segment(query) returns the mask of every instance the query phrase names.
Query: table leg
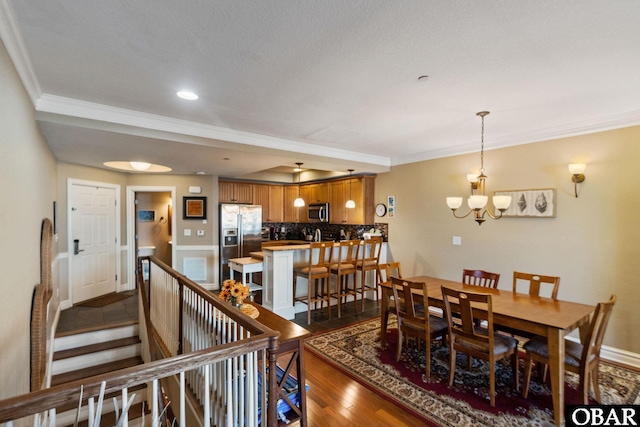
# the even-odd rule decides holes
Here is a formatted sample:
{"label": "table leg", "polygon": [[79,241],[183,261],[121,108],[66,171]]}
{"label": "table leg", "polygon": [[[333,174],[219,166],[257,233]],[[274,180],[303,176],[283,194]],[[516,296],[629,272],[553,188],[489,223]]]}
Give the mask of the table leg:
{"label": "table leg", "polygon": [[549,368],[551,380],[551,387],[553,399],[553,405],[555,422],[556,426],[562,426],[564,421],[564,364],[565,354],[564,331],[554,328],[548,328],[548,334]]}

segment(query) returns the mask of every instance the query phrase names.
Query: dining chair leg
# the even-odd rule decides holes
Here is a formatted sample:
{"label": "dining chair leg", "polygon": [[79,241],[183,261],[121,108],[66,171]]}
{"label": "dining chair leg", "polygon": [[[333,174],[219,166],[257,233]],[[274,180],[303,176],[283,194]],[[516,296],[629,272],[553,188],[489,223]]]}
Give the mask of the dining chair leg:
{"label": "dining chair leg", "polygon": [[523,398],[527,398],[529,390],[531,375],[533,364],[531,357],[527,354],[524,364],[523,388],[522,393]]}
{"label": "dining chair leg", "polygon": [[518,390],[519,392],[519,372],[518,359],[518,355],[517,348],[514,353],[511,357],[512,370],[514,381],[514,387],[517,393]]}
{"label": "dining chair leg", "polygon": [[490,374],[490,379],[489,377],[490,385],[490,405],[495,408],[495,362],[491,361],[489,362]]}
{"label": "dining chair leg", "polygon": [[427,377],[430,377],[431,357],[430,344],[431,342],[428,335],[425,338],[425,373]]}
{"label": "dining chair leg", "polygon": [[[597,364],[593,369],[590,374],[591,382],[593,385],[595,399],[598,403],[599,405],[601,402],[601,398],[599,386],[599,370]],[[587,382],[587,386],[588,387],[589,382]],[[587,388],[587,392],[588,392],[588,388]]]}
{"label": "dining chair leg", "polygon": [[456,351],[452,348],[454,347],[450,346],[450,350],[449,371],[449,386],[450,388],[453,384],[454,379],[455,375],[456,357]]}
{"label": "dining chair leg", "polygon": [[401,352],[403,343],[403,337],[402,330],[400,326],[400,324],[398,324],[398,340],[396,354],[396,361],[399,361],[401,356]]}

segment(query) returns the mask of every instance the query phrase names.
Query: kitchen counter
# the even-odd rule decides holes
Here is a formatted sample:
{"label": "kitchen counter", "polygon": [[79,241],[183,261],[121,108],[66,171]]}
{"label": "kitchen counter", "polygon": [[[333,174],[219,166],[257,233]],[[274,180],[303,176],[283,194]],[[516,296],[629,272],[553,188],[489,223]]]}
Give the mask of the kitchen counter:
{"label": "kitchen counter", "polygon": [[[293,282],[293,270],[294,266],[308,262],[309,242],[294,244],[287,244],[263,247],[262,252],[252,252],[250,256],[263,259],[262,293],[262,305],[272,311],[288,320],[292,320],[297,312],[306,311],[306,305],[298,302],[294,307]],[[384,242],[381,249],[380,262],[385,264],[387,257],[387,243]],[[298,292],[306,292],[307,286],[298,286]],[[327,242],[333,243],[334,247],[338,247],[339,243]]]}
{"label": "kitchen counter", "polygon": [[294,245],[304,245],[309,243],[309,242],[302,240],[271,240],[269,241],[263,241],[262,244],[262,248],[269,247],[285,246]]}

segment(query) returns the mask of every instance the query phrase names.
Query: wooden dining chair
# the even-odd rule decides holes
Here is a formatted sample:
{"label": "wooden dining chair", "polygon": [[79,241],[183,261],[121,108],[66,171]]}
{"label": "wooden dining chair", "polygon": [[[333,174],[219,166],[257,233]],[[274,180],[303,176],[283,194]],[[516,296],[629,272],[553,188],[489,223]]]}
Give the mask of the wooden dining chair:
{"label": "wooden dining chair", "polygon": [[[379,280],[377,278],[379,259],[383,241],[383,237],[374,236],[364,240],[362,245],[360,259],[357,264],[357,268],[361,273],[361,289],[360,287],[362,309],[364,312],[364,300],[367,291],[373,290],[375,293],[375,299],[378,300],[378,291],[377,284]],[[372,284],[368,285],[366,280],[367,272],[372,272],[375,276]]]}
{"label": "wooden dining chair", "polygon": [[[378,281],[379,287],[384,286],[391,287],[391,282],[390,277],[394,276],[398,278],[402,278],[401,265],[399,261],[394,262],[378,264]],[[387,297],[386,305],[386,309],[384,313],[382,313],[382,320],[384,327],[385,332],[388,323],[389,313],[396,313],[395,302],[395,298],[391,295]],[[389,294],[383,292],[383,295],[389,295]]]}
{"label": "wooden dining chair", "polygon": [[[490,404],[495,407],[495,363],[504,358],[511,357],[515,390],[519,387],[518,370],[517,340],[512,337],[494,332],[494,328],[492,304],[492,296],[489,294],[460,291],[441,286],[445,310],[445,315],[448,325],[448,337],[450,354],[449,367],[449,386],[453,385],[456,366],[456,352],[460,351],[466,354],[468,369],[471,369],[472,356],[487,361],[489,366]],[[477,327],[471,304],[475,309],[479,309],[487,315],[482,317],[486,322],[486,328]],[[453,313],[458,314],[461,320],[460,324],[453,322]]]}
{"label": "wooden dining chair", "polygon": [[[358,303],[357,299],[358,291],[356,277],[357,270],[356,266],[360,245],[360,240],[349,240],[340,242],[337,251],[337,262],[333,262],[330,266],[330,274],[336,275],[336,291],[333,295],[337,300],[337,307],[338,317],[341,317],[341,305],[346,302],[347,297],[351,295],[354,299],[355,312],[358,313]],[[351,286],[349,286],[349,276],[351,276]]]}
{"label": "wooden dining chair", "polygon": [[[546,297],[556,300],[560,282],[560,277],[556,276],[548,276],[514,271],[513,276],[513,294],[524,293],[528,293],[529,296],[536,297]],[[501,325],[497,328],[501,331],[529,339],[533,338],[535,334],[530,333]],[[524,288],[525,292],[521,292]]]}
{"label": "wooden dining chair", "polygon": [[[616,295],[612,295],[609,301],[598,303],[590,323],[588,332],[585,338],[584,345],[571,340],[565,339],[565,348],[564,369],[579,375],[579,393],[582,404],[588,404],[588,395],[591,381],[594,391],[595,399],[599,404],[601,400],[598,378],[599,374],[600,352],[603,339],[613,307],[616,301]],[[523,345],[526,355],[524,368],[523,397],[528,396],[533,361],[548,365],[548,357],[549,351],[546,338],[540,337],[535,337]]]}
{"label": "wooden dining chair", "polygon": [[501,275],[497,273],[493,273],[482,270],[477,270],[463,269],[462,282],[466,284],[490,288],[497,288],[500,276]]}
{"label": "wooden dining chair", "polygon": [[[447,323],[443,318],[428,314],[428,305],[421,302],[426,301],[428,296],[426,282],[412,281],[391,276],[390,277],[394,299],[396,301],[395,308],[398,321],[398,340],[396,356],[396,361],[400,360],[403,342],[410,336],[416,337],[418,349],[421,342],[425,342],[426,370],[426,376],[430,377],[431,357],[430,343],[434,340],[442,339],[446,336],[448,328]],[[416,291],[420,291],[423,295],[417,295]],[[418,296],[421,300],[417,301]]]}
{"label": "wooden dining chair", "polygon": [[[330,300],[331,296],[329,279],[330,275],[331,256],[333,247],[333,242],[310,242],[308,263],[293,268],[293,303],[299,302],[307,304],[308,318],[308,324],[311,324],[311,304],[313,303],[315,310],[319,301],[321,310],[325,301],[327,301],[329,319],[331,319],[331,309]],[[296,297],[297,287],[297,277],[302,277],[308,280],[308,290],[305,296]]]}
{"label": "wooden dining chair", "polygon": [[560,281],[560,277],[543,275],[514,271],[513,276],[513,293],[523,293],[519,291],[526,286],[528,290],[528,295],[536,297],[541,296],[550,298],[555,300],[557,297]]}

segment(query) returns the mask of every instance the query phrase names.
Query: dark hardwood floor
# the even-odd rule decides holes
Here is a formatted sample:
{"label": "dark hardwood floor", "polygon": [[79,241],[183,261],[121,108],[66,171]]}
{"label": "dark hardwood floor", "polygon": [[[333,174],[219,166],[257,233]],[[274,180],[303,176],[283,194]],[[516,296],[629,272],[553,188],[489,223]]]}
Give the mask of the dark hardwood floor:
{"label": "dark hardwood floor", "polygon": [[[308,423],[310,427],[353,426],[427,426],[424,422],[414,417],[346,375],[335,369],[309,352],[305,352],[306,380],[309,390],[307,395]],[[64,335],[77,331],[84,331],[133,321],[137,321],[137,292],[130,291],[131,297],[99,307],[75,306],[62,312],[60,318],[56,335]],[[307,326],[307,312],[298,313],[293,322],[307,329],[315,334],[371,318],[379,315],[379,306],[375,300],[365,300],[365,310],[356,313],[352,302],[343,307],[341,318],[337,318],[337,310],[335,305],[332,310],[332,319],[328,318],[326,309],[312,311],[312,324]]]}

